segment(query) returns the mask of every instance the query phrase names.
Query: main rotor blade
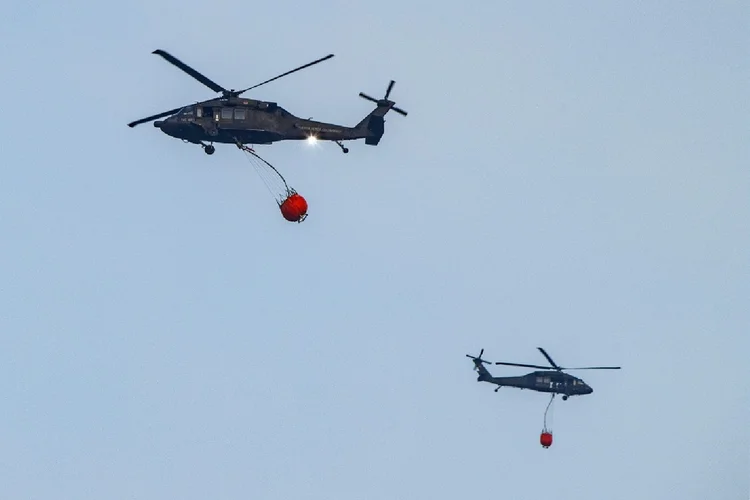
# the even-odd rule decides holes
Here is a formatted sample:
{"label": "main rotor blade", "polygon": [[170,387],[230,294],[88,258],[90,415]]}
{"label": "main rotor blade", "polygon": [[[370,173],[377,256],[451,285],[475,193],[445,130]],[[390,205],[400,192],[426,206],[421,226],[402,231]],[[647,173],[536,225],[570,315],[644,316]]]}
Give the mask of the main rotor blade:
{"label": "main rotor blade", "polygon": [[140,124],[155,120],[156,119],[174,114],[181,110],[185,106],[180,107],[154,115],[129,123],[128,126],[132,128]]}
{"label": "main rotor blade", "polygon": [[185,72],[197,80],[216,92],[225,93],[228,91],[203,75],[165,51],[158,49],[151,53],[159,55],[169,62]]}
{"label": "main rotor blade", "polygon": [[547,370],[550,368],[546,366],[545,366],[526,364],[511,363],[505,362],[495,362],[496,365],[501,365],[512,366],[521,367],[534,368]]}
{"label": "main rotor blade", "polygon": [[538,349],[545,357],[549,362],[552,367],[558,370],[562,370],[561,369],[551,358],[543,348],[539,347],[538,348]]}
{"label": "main rotor blade", "polygon": [[329,55],[294,69],[286,72],[282,74],[253,86],[240,91],[236,95],[238,96],[247,91],[268,83],[275,80],[293,73],[324,61],[333,57],[334,57],[334,54],[329,54]]}
{"label": "main rotor blade", "polygon": [[562,368],[562,370],[587,370],[592,369],[590,370],[597,369],[621,369],[621,367],[604,366],[602,367],[587,367],[567,368]]}

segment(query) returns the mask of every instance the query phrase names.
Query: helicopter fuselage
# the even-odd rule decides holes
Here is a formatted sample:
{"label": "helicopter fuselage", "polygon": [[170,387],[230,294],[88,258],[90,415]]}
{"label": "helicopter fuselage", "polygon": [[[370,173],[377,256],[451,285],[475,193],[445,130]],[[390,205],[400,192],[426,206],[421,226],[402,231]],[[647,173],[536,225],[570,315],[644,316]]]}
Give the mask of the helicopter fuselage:
{"label": "helicopter fuselage", "polygon": [[593,389],[582,380],[569,374],[556,371],[536,371],[525,375],[513,377],[489,377],[480,375],[479,380],[489,382],[501,386],[532,390],[539,392],[564,394],[568,396],[577,395],[585,395],[593,393]]}
{"label": "helicopter fuselage", "polygon": [[371,131],[365,126],[350,127],[300,118],[290,113],[275,103],[248,99],[235,98],[228,100],[215,99],[187,106],[165,120],[154,122],[154,126],[169,136],[193,143],[210,142],[233,144],[269,144],[285,140],[309,140],[307,139],[338,141],[366,138],[371,135]]}

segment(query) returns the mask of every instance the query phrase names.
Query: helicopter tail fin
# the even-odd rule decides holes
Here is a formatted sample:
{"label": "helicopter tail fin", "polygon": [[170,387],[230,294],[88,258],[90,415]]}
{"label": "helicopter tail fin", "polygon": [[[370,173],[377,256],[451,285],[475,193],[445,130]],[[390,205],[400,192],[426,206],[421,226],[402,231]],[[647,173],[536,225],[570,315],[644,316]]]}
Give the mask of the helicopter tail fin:
{"label": "helicopter tail fin", "polygon": [[477,381],[490,381],[494,378],[489,371],[479,362],[475,361],[475,367],[478,374]]}
{"label": "helicopter tail fin", "polygon": [[387,88],[384,98],[379,100],[361,92],[360,91],[359,96],[376,104],[376,108],[363,119],[355,128],[366,132],[365,141],[366,145],[377,145],[384,134],[384,116],[391,110],[406,116],[407,112],[399,108],[395,107],[395,102],[389,100],[388,98],[395,83],[392,79]]}
{"label": "helicopter tail fin", "polygon": [[387,110],[384,111],[379,107],[365,117],[355,128],[366,133],[365,140],[365,144],[370,145],[377,145],[384,134],[384,125],[385,121],[383,116]]}
{"label": "helicopter tail fin", "polygon": [[484,364],[491,364],[487,361],[481,358],[484,351],[484,349],[481,349],[479,356],[474,356],[467,354],[466,356],[470,358],[474,364],[474,368],[478,373],[478,377],[477,381],[490,381],[494,378],[489,371],[484,367]]}

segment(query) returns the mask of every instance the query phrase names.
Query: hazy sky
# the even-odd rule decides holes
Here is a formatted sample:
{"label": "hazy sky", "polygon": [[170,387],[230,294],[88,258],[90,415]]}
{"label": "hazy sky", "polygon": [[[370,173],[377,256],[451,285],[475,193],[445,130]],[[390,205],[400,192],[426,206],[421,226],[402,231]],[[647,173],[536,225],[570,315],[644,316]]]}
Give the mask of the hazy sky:
{"label": "hazy sky", "polygon": [[[750,474],[748,339],[750,180],[748,151],[750,12],[747,2],[468,2],[284,2],[161,0],[116,3],[75,1],[5,3],[0,24],[3,112],[0,124],[0,340],[0,498],[12,500],[163,500],[167,499],[448,500],[477,496],[500,500],[664,500],[747,499]],[[336,58],[248,93],[250,97],[275,101],[296,115],[355,126],[373,107],[356,94],[382,96],[390,79],[397,81],[391,96],[410,116],[387,115],[386,134],[377,148],[354,142],[345,156],[335,144],[282,143],[257,148],[310,203],[309,218],[302,224],[287,223],[247,158],[233,147],[220,145],[213,157],[146,124],[130,130],[128,121],[216,95],[151,52],[166,49],[227,88],[244,88],[332,52]],[[575,372],[595,388],[593,395],[556,402],[551,449],[538,445],[547,395],[479,384],[467,355],[485,348],[486,359],[542,364],[541,345],[562,365],[622,364],[623,371]],[[492,366],[495,375],[523,375],[524,369]]]}

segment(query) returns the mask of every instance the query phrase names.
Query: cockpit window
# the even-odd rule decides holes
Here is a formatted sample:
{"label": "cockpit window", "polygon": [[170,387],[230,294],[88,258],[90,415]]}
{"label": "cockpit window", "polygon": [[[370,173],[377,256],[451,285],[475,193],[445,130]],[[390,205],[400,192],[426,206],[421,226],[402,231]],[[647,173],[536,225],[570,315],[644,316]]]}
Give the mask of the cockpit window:
{"label": "cockpit window", "polygon": [[234,113],[234,118],[237,120],[244,120],[246,117],[246,110],[243,108],[235,108]]}

